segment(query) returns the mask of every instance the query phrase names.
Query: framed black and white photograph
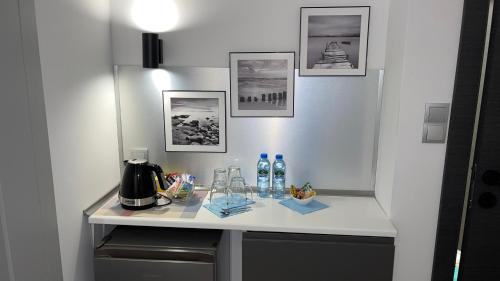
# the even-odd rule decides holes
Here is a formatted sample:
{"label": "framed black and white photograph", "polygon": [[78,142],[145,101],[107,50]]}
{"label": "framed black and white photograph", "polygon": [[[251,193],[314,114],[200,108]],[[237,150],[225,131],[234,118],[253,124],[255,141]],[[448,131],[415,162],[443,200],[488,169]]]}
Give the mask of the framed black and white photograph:
{"label": "framed black and white photograph", "polygon": [[300,76],[366,76],[366,71],[369,25],[370,7],[329,7],[305,8],[301,8],[300,47]]}
{"label": "framed black and white photograph", "polygon": [[164,126],[165,132],[165,150],[168,152],[226,152],[226,106],[225,102],[226,96],[226,91],[163,91]]}
{"label": "framed black and white photograph", "polygon": [[294,87],[295,65],[295,52],[244,53],[234,52],[230,54],[231,111],[231,117],[293,117],[294,113]]}

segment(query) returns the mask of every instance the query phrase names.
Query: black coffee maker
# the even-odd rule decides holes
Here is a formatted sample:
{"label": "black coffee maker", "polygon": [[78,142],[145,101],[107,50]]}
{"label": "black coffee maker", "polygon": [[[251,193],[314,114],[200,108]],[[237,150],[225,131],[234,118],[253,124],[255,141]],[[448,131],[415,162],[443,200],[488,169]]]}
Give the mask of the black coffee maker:
{"label": "black coffee maker", "polygon": [[159,165],[147,163],[147,160],[141,159],[134,159],[126,162],[125,170],[122,179],[119,191],[119,200],[123,208],[127,209],[136,210],[146,209],[157,205],[157,201],[161,197],[157,192],[155,177],[155,174],[158,179],[161,190],[165,189],[163,181],[163,171]]}

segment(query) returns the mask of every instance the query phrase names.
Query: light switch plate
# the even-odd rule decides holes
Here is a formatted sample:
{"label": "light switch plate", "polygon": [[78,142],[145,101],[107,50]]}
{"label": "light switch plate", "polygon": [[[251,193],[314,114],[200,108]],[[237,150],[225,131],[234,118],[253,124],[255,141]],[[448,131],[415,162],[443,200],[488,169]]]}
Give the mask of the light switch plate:
{"label": "light switch plate", "polygon": [[426,124],[425,127],[426,127],[425,138],[426,142],[430,143],[434,142],[436,143],[440,143],[444,142],[445,138],[445,133],[446,129],[443,124],[435,124],[437,125],[431,124]]}
{"label": "light switch plate", "polygon": [[445,107],[438,106],[434,107],[429,107],[428,112],[428,118],[427,122],[430,123],[446,123],[448,119],[448,111],[449,111],[448,107]]}
{"label": "light switch plate", "polygon": [[446,139],[447,130],[448,124],[448,120],[450,105],[449,103],[427,103],[425,107],[424,123],[423,128],[422,143],[444,143]]}

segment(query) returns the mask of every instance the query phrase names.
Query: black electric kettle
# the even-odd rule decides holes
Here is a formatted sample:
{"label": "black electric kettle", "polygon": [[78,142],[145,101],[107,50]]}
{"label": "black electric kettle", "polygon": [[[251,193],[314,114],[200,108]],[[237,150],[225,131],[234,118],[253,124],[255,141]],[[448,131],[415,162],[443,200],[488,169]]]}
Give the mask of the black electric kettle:
{"label": "black electric kettle", "polygon": [[155,177],[155,174],[158,179],[161,190],[165,189],[163,181],[163,171],[159,165],[147,163],[149,161],[142,159],[135,159],[126,161],[126,165],[119,190],[119,195],[118,193],[119,200],[123,208],[127,209],[136,210],[146,209],[157,205],[157,201],[161,197],[157,192]]}

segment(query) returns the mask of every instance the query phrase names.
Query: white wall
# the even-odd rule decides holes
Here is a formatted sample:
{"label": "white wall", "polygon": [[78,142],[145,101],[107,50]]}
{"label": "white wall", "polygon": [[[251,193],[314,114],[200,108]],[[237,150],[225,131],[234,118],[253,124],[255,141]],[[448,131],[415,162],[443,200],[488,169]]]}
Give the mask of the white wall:
{"label": "white wall", "polygon": [[406,22],[406,13],[409,0],[398,0],[391,2],[389,13],[388,32],[386,47],[386,65],[384,76],[383,94],[381,114],[376,179],[375,193],[378,200],[385,211],[389,214],[391,207],[392,193],[394,181],[394,177],[398,136],[398,132],[400,92],[401,88],[405,50]]}
{"label": "white wall", "polygon": [[4,40],[0,46],[0,84],[2,88],[0,107],[0,154],[2,158],[0,165],[0,280],[19,281],[53,281],[62,280],[62,274],[57,231],[56,217],[46,120],[35,20],[34,1],[5,0],[0,2],[0,34],[9,40]]}
{"label": "white wall", "polygon": [[388,46],[386,59],[385,98],[391,100],[384,103],[384,113],[381,141],[381,163],[387,164],[379,166],[377,189],[377,195],[391,217],[399,233],[396,242],[394,281],[422,281],[431,279],[431,275],[446,144],[425,144],[421,143],[424,110],[425,102],[451,102],[459,41],[463,0],[425,0],[413,1],[405,0],[392,2],[389,18]]}
{"label": "white wall", "polygon": [[109,1],[99,0],[45,0],[36,2],[36,14],[47,118],[54,185],[64,281],[84,281],[93,280],[92,251],[90,244],[88,225],[82,214],[83,210],[119,183],[118,147],[112,66],[109,18]]}
{"label": "white wall", "polygon": [[[300,7],[329,6],[351,6],[370,5],[371,9],[368,61],[368,68],[383,68],[385,56],[385,48],[389,0],[370,1],[366,0],[251,0],[209,0],[175,0],[179,13],[179,21],[177,27],[159,36],[164,39],[165,49],[165,65],[174,66],[228,67],[229,51],[296,51],[297,66],[298,68]],[[131,13],[134,1],[145,1],[143,0],[111,0],[112,6],[113,63],[120,65],[142,65],[142,50],[141,31],[134,22]],[[167,17],[170,11],[165,11]]]}

